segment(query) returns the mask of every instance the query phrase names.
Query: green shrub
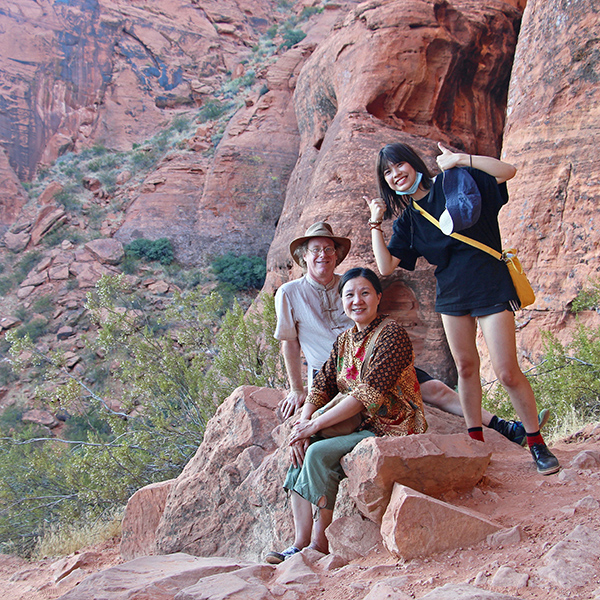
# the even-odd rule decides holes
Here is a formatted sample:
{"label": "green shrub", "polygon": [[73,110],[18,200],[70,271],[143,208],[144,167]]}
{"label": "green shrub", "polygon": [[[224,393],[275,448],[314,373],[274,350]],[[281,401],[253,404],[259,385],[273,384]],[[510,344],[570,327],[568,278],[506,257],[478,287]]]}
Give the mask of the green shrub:
{"label": "green shrub", "polygon": [[136,257],[148,261],[157,261],[164,265],[168,265],[172,263],[174,259],[173,246],[168,238],[161,238],[153,241],[141,238],[132,242],[125,247],[126,252],[130,253]]}
{"label": "green shrub", "polygon": [[31,306],[31,310],[35,313],[46,314],[53,312],[55,305],[53,296],[49,294],[46,294],[35,299]]}
{"label": "green shrub", "polygon": [[575,298],[572,304],[572,311],[576,313],[585,310],[598,310],[600,307],[600,278],[589,279],[589,286],[582,289]]}
{"label": "green shrub", "polygon": [[318,13],[322,13],[325,9],[323,7],[311,6],[305,6],[301,12],[298,18],[299,22],[309,19],[313,15]]}
{"label": "green shrub", "polygon": [[5,408],[0,414],[0,434],[3,435],[16,428],[22,429],[23,427],[22,417],[24,412],[22,408],[16,405],[12,405]]}
{"label": "green shrub", "polygon": [[147,150],[143,149],[139,149],[134,151],[131,157],[131,161],[132,167],[136,170],[146,170],[152,168],[157,163],[159,158],[155,152],[149,149]]}
{"label": "green shrub", "polygon": [[13,277],[18,285],[20,284],[39,261],[40,257],[40,251],[30,251],[25,254],[17,263],[14,268]]}
{"label": "green shrub", "polygon": [[21,338],[25,338],[27,336],[32,342],[36,342],[40,338],[48,332],[47,323],[46,319],[35,319],[21,326],[16,329],[16,335]]}
{"label": "green shrub", "polygon": [[286,31],[285,31],[283,36],[284,40],[280,46],[281,49],[286,48],[290,48],[303,40],[307,36],[302,30],[298,29],[291,29]]}
{"label": "green shrub", "polygon": [[18,380],[19,378],[17,374],[13,370],[10,363],[0,358],[0,386],[6,386]]}
{"label": "green shrub", "polygon": [[[539,409],[549,408],[551,412],[550,424],[546,427],[545,434],[549,439],[556,439],[572,433],[586,423],[600,419],[600,328],[592,329],[579,324],[576,329],[570,342],[564,345],[551,333],[543,331],[543,353],[541,361],[526,373],[534,391]],[[517,418],[504,388],[497,382],[493,382],[485,391],[483,404],[489,411],[505,418]]]}
{"label": "green shrub", "polygon": [[230,109],[230,105],[224,103],[218,100],[209,100],[202,106],[199,112],[199,116],[200,122],[204,122],[210,120],[217,120],[222,116]]}
{"label": "green shrub", "polygon": [[71,185],[64,188],[54,196],[54,199],[65,208],[65,210],[73,213],[77,213],[81,212],[81,200],[77,195],[83,191],[79,186]]}
{"label": "green shrub", "polygon": [[14,281],[12,277],[0,277],[0,296],[6,296],[16,285],[16,281]]}
{"label": "green shrub", "polygon": [[[88,297],[87,307],[100,329],[95,345],[102,348],[117,367],[113,376],[119,383],[118,401],[124,409],[117,411],[109,407],[114,405],[82,381],[62,369],[60,355],[41,354],[10,330],[7,334],[15,357],[27,349],[47,365],[46,380],[56,382],[55,403],[78,415],[68,418],[63,440],[43,439],[40,430],[12,427],[18,417],[7,412],[0,423],[0,503],[4,508],[0,513],[0,549],[29,556],[50,531],[56,531],[69,525],[99,519],[125,504],[130,495],[142,486],[177,476],[200,445],[207,421],[222,400],[241,384],[277,386],[283,384],[283,372],[278,343],[273,337],[275,322],[274,298],[267,294],[247,316],[238,304],[221,319],[222,303],[217,294],[203,295],[198,289],[176,295],[161,315],[160,327],[151,326],[154,317],[143,295],[138,296],[126,286],[124,278],[103,276]],[[80,412],[82,406],[88,406],[85,413]]]}
{"label": "green shrub", "polygon": [[252,289],[250,288],[258,289],[262,287],[266,276],[266,263],[264,259],[257,256],[237,255],[232,253],[228,253],[213,260],[211,264],[211,268],[220,282],[232,285],[236,290]]}

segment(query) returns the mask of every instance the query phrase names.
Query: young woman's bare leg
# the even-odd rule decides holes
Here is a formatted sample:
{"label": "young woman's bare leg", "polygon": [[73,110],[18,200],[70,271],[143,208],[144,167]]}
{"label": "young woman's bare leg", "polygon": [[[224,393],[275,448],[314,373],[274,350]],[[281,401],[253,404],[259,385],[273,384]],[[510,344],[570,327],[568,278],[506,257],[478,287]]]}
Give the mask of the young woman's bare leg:
{"label": "young woman's bare leg", "polygon": [[451,316],[442,314],[442,321],[451,352],[457,368],[458,376],[458,392],[467,428],[482,427],[481,405],[482,395],[481,384],[479,372],[480,361],[476,343],[476,319],[470,316]]}
{"label": "young woman's bare leg", "polygon": [[539,430],[538,416],[535,398],[530,384],[525,375],[521,371],[517,358],[514,317],[513,313],[509,311],[498,313],[479,318],[480,326],[487,346],[494,371],[500,382],[507,391],[512,404],[515,409],[527,432],[531,433]]}

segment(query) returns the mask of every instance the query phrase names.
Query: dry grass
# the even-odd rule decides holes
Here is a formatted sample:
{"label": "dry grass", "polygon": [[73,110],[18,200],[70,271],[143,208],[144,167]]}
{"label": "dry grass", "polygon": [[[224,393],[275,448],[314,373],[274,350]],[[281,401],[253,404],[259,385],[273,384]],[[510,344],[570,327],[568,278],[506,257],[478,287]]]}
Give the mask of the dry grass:
{"label": "dry grass", "polygon": [[121,527],[124,509],[120,508],[107,517],[88,523],[80,523],[49,529],[38,542],[33,554],[33,558],[38,559],[46,557],[56,557],[69,555],[86,547],[96,545],[121,536]]}

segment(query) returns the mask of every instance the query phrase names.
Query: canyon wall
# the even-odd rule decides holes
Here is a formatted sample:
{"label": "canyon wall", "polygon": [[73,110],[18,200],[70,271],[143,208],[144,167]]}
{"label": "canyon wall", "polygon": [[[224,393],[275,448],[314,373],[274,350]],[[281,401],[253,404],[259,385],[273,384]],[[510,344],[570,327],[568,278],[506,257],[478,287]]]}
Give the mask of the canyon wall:
{"label": "canyon wall", "polygon": [[[351,238],[354,244],[340,271],[360,264],[375,268],[367,222],[369,215],[364,198],[377,195],[374,170],[377,153],[384,144],[398,140],[409,143],[422,153],[435,173],[438,141],[469,153],[500,154],[506,97],[521,11],[505,2],[486,3],[485,8],[473,2],[436,3],[413,0],[362,3],[335,26],[331,35],[316,49],[300,73],[294,97],[301,138],[299,158],[289,183],[280,221],[268,257],[269,276],[267,286],[276,287],[290,275],[300,274],[293,266],[287,245],[318,219],[330,221],[336,233]],[[419,260],[415,272],[397,271],[385,280],[382,309],[388,311],[406,327],[414,342],[418,364],[451,384],[455,379],[454,366],[449,355],[439,317],[434,313],[435,283],[430,265]],[[384,225],[388,240],[391,224]]]}
{"label": "canyon wall", "polygon": [[598,313],[586,310],[576,318],[568,309],[582,288],[589,288],[590,280],[598,277],[600,230],[598,222],[600,183],[596,154],[600,133],[600,42],[597,33],[600,28],[600,14],[597,3],[591,0],[546,2],[539,0],[529,0],[524,14],[511,77],[502,157],[519,168],[516,177],[508,183],[511,201],[500,213],[505,246],[517,248],[537,296],[536,303],[521,315],[518,342],[525,368],[539,359],[541,330],[551,331],[564,341],[570,341],[578,320],[591,327],[598,327]]}
{"label": "canyon wall", "polygon": [[[227,85],[253,71],[257,84],[242,95],[242,103],[223,131],[214,123],[199,124],[193,137],[171,151],[143,181],[129,184],[113,235],[125,243],[139,237],[172,239],[178,260],[186,266],[204,265],[215,255],[230,251],[268,256],[268,292],[300,273],[286,250],[289,241],[318,219],[329,219],[337,233],[353,238],[353,249],[341,268],[373,264],[364,198],[377,194],[373,172],[377,150],[388,141],[408,141],[425,154],[433,168],[437,141],[467,152],[502,155],[520,169],[509,185],[511,201],[501,214],[505,244],[517,247],[539,298],[535,305],[519,315],[519,344],[523,360],[536,361],[540,351],[540,329],[550,329],[568,339],[573,326],[570,304],[596,270],[598,238],[595,217],[599,178],[592,168],[598,131],[598,12],[593,1],[543,3],[538,0],[487,1],[375,0],[367,2],[298,2],[285,15],[278,0],[255,1],[108,0],[6,0],[0,13],[0,73],[3,85],[0,103],[0,234],[18,222],[20,211],[35,212],[22,185],[60,156],[99,144],[114,150],[128,150],[147,141],[177,116],[193,119],[199,109],[216,99],[228,101]],[[384,306],[410,330],[421,365],[452,384],[455,376],[438,317],[433,311],[434,281],[431,268],[420,261],[413,273],[398,271],[385,280]],[[259,64],[254,58],[269,28],[311,7],[312,16],[301,23],[306,39]],[[596,313],[587,311],[578,318],[595,324]]]}

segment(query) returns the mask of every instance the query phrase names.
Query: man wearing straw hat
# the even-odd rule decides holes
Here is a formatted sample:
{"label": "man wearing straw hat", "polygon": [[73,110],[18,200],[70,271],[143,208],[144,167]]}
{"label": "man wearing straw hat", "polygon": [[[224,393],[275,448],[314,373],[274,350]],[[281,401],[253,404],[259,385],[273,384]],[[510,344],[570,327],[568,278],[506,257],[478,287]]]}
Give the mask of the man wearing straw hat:
{"label": "man wearing straw hat", "polygon": [[[290,244],[291,258],[305,270],[303,277],[286,283],[279,288],[275,297],[277,324],[274,336],[280,341],[290,389],[288,394],[279,405],[283,418],[288,418],[303,405],[315,374],[328,358],[335,340],[339,334],[352,326],[353,322],[345,315],[338,289],[339,276],[335,272],[336,267],[346,258],[352,244],[348,238],[335,236],[330,225],[325,222],[317,222],[309,227],[304,235],[293,240]],[[455,415],[463,416],[458,394],[440,381],[433,378],[424,371],[417,369],[423,401]],[[520,444],[526,440],[525,429],[519,421],[506,421],[482,409],[483,423],[495,429],[512,441]],[[308,387],[304,386],[302,370],[302,353],[306,360],[308,368]],[[547,411],[541,411],[540,418],[541,425],[547,421]]]}

